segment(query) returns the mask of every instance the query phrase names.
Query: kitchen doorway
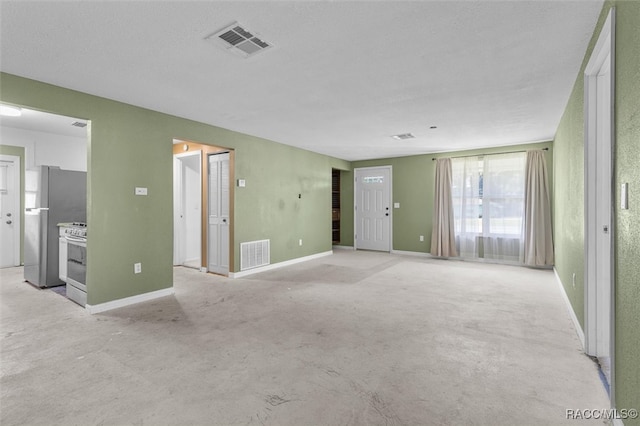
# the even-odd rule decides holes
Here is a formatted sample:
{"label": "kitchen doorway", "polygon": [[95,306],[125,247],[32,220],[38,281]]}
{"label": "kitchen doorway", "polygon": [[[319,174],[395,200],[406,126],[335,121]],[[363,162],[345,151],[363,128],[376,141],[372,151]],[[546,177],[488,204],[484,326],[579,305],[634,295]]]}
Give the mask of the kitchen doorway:
{"label": "kitchen doorway", "polygon": [[20,157],[9,155],[0,155],[0,216],[1,220],[0,227],[0,268],[20,266],[20,223],[21,209],[20,198],[21,176],[21,166]]}

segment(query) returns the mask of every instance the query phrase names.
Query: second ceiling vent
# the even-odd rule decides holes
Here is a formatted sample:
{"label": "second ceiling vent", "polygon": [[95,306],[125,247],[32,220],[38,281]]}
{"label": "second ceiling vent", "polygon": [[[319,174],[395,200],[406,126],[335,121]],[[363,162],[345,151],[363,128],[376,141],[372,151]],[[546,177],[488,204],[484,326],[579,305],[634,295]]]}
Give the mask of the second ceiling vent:
{"label": "second ceiling vent", "polygon": [[257,37],[257,35],[251,32],[236,22],[229,26],[207,37],[206,39],[220,45],[228,50],[241,56],[247,58],[271,47],[272,45]]}

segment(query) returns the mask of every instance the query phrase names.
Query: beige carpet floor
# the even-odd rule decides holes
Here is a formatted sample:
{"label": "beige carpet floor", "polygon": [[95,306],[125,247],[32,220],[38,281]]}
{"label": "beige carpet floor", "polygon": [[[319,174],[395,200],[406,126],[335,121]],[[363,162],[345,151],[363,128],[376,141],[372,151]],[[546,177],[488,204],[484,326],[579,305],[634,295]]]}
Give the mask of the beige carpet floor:
{"label": "beige carpet floor", "polygon": [[60,295],[48,290],[38,290],[22,281],[22,268],[0,269],[1,323],[0,424],[5,425],[570,425],[604,423],[566,419],[566,410],[606,408],[609,404],[595,364],[583,354],[552,271],[358,251],[339,250],[331,256],[234,280],[177,267],[173,273],[176,295],[92,316]]}

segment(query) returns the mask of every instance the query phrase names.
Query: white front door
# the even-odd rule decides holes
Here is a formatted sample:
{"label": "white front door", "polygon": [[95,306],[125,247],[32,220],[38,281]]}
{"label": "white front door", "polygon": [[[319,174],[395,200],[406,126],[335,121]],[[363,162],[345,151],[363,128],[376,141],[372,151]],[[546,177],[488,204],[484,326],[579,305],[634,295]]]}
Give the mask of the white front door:
{"label": "white front door", "polygon": [[229,242],[230,196],[230,157],[229,153],[209,155],[208,186],[208,256],[209,260],[207,269],[211,272],[227,275],[229,271]]}
{"label": "white front door", "polygon": [[391,197],[391,166],[370,168],[361,168],[355,169],[355,220],[356,224],[355,249],[361,249],[383,251],[389,252],[391,248],[391,207],[390,203]]}
{"label": "white front door", "polygon": [[0,267],[11,267],[20,265],[20,167],[20,157],[4,155],[0,155],[0,263]]}

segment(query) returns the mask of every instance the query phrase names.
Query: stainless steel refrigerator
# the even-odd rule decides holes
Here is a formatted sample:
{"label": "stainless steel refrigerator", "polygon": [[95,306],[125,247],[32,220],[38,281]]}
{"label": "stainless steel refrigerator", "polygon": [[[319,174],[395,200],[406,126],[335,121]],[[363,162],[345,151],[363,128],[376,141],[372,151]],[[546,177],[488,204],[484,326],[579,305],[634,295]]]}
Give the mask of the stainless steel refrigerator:
{"label": "stainless steel refrigerator", "polygon": [[69,222],[86,222],[86,172],[62,170],[58,167],[50,166],[38,166],[37,175],[33,177],[33,189],[31,205],[27,204],[25,215],[24,248],[24,279],[37,287],[50,287],[65,284],[59,277],[59,233],[58,224]]}

